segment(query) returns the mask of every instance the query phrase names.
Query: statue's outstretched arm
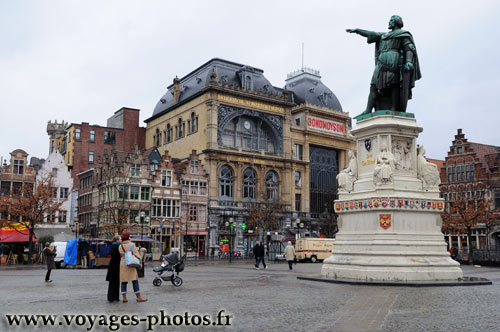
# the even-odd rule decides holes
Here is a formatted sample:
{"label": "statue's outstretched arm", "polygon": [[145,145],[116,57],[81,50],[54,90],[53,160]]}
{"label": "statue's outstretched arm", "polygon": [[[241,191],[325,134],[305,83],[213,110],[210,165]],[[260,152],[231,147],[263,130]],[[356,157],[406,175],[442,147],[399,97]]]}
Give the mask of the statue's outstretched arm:
{"label": "statue's outstretched arm", "polygon": [[365,37],[367,37],[371,35],[377,33],[375,32],[361,29],[357,29],[358,28],[354,29],[346,29],[346,32],[351,33],[355,33]]}

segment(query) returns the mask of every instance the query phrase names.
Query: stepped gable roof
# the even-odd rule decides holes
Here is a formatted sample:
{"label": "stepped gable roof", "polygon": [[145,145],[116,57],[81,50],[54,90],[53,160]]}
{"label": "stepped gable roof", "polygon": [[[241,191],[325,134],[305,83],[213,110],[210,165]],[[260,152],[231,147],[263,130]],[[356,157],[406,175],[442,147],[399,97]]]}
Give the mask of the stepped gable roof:
{"label": "stepped gable roof", "polygon": [[338,111],[342,111],[342,107],[336,95],[325,85],[321,81],[320,71],[308,68],[303,68],[288,75],[286,82],[285,88],[291,92],[292,92],[291,97],[293,103],[297,105],[307,103],[327,108]]}
{"label": "stepped gable roof", "polygon": [[[194,97],[201,94],[202,90],[209,85],[211,72],[215,72],[217,82],[252,90],[277,93],[276,90],[263,74],[263,70],[253,67],[217,58],[213,58],[190,73],[180,79],[174,80],[174,83],[167,87],[167,92],[161,97],[153,111],[152,117],[167,112],[172,106],[181,104]],[[178,93],[176,102],[173,98],[176,93],[176,80],[178,83]]]}

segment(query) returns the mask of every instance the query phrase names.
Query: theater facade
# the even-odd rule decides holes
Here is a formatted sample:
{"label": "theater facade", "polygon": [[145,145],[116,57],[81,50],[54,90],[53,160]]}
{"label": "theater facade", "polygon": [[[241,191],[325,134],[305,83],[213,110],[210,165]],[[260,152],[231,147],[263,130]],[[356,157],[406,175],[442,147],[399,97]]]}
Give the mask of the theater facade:
{"label": "theater facade", "polygon": [[[146,148],[155,147],[162,153],[178,159],[188,158],[194,150],[199,155],[199,159],[208,176],[208,206],[206,228],[207,254],[229,246],[233,252],[247,253],[259,237],[271,242],[293,236],[298,232],[316,236],[327,233],[328,224],[334,224],[333,203],[337,196],[336,175],[347,163],[347,151],[356,147],[350,132],[350,117],[342,108],[335,94],[322,83],[319,71],[304,68],[288,75],[284,88],[273,86],[265,76],[263,70],[250,66],[214,58],[181,78],[176,77],[158,102],[151,117],[146,120]],[[189,216],[180,217],[188,220]]]}

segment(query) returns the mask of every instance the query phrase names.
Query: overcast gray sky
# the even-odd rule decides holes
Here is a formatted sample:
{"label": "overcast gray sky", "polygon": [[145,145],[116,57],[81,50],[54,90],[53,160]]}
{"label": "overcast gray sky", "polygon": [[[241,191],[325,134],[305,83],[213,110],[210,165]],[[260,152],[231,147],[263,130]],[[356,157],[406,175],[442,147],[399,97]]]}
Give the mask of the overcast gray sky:
{"label": "overcast gray sky", "polygon": [[106,124],[106,119],[123,106],[141,109],[141,121],[151,116],[154,107],[176,75],[180,77],[212,58],[217,57],[261,68],[273,85],[283,87],[286,74],[301,67],[301,42],[305,43],[305,66],[321,70],[322,80],[338,97],[344,110],[354,117],[364,109],[374,65],[372,45],[368,45],[363,37],[345,32],[346,28],[362,28],[377,31],[387,31],[387,23],[391,15],[399,14],[415,39],[423,76],[417,83],[408,107],[424,130],[418,141],[426,146],[428,158],[444,159],[457,128],[462,128],[469,141],[500,146],[500,60],[498,36],[500,29],[500,1],[294,1],[217,1],[124,1],[23,1],[5,0],[0,2],[0,103],[1,110],[0,156],[9,157],[9,152],[21,147],[31,155],[44,158],[48,155],[47,121],[56,119],[76,123]]}

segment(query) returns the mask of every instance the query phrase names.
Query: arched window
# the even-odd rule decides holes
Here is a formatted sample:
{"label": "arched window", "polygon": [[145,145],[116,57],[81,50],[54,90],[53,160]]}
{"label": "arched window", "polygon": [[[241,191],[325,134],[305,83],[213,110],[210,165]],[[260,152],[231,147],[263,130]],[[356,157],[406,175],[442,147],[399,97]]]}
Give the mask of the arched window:
{"label": "arched window", "polygon": [[266,193],[266,198],[271,201],[274,201],[278,199],[278,179],[277,174],[273,171],[269,171],[266,175],[265,179]]}
{"label": "arched window", "polygon": [[267,124],[257,117],[242,115],[243,116],[238,116],[225,125],[222,135],[222,142],[224,146],[233,147],[240,147],[244,150],[255,151],[263,150],[275,154],[277,139],[275,139],[271,129]]}
{"label": "arched window", "polygon": [[232,200],[233,198],[233,171],[231,167],[227,165],[225,165],[220,168],[219,173],[219,198],[221,199]]}
{"label": "arched window", "polygon": [[255,200],[256,184],[256,176],[255,171],[251,168],[246,168],[243,174],[243,199],[246,200]]}
{"label": "arched window", "polygon": [[178,123],[179,131],[179,136],[178,134],[179,139],[181,137],[183,137],[183,131],[184,133],[183,127],[183,123],[181,118],[179,118]]}
{"label": "arched window", "polygon": [[252,88],[252,80],[250,76],[246,76],[245,83],[245,89],[247,90],[251,90]]}
{"label": "arched window", "polygon": [[166,128],[167,136],[167,141],[168,143],[171,142],[171,128],[170,124],[167,124]]}
{"label": "arched window", "polygon": [[191,115],[191,133],[193,133],[197,131],[197,121],[196,116],[194,112],[192,112]]}

